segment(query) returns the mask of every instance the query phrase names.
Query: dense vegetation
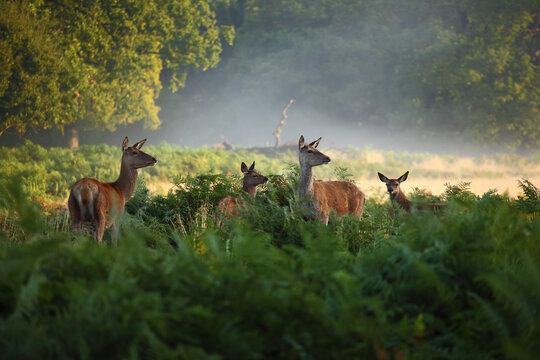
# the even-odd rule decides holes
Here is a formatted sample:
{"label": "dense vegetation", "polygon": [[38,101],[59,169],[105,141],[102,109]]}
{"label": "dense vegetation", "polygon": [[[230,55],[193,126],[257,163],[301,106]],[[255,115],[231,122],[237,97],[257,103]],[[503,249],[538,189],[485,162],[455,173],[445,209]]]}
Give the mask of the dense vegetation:
{"label": "dense vegetation", "polygon": [[[538,77],[540,60],[540,17],[537,0],[334,0],[223,0],[181,1],[175,0],[67,1],[11,0],[0,3],[0,131],[57,128],[72,124],[82,128],[115,129],[118,125],[140,121],[153,130],[163,121],[165,128],[185,131],[190,138],[202,129],[217,129],[211,142],[221,134],[232,138],[232,130],[253,122],[275,126],[280,109],[293,97],[298,100],[290,111],[297,121],[307,118],[340,119],[347,123],[419,130],[437,130],[453,136],[467,135],[483,142],[533,148],[540,144],[540,82]],[[185,85],[187,72],[192,72],[187,88],[177,94],[161,88],[165,85],[174,91]],[[221,65],[214,72],[201,71],[217,66],[222,57]]]}
{"label": "dense vegetation", "polygon": [[158,107],[155,102],[164,82],[173,90],[184,85],[188,68],[206,69],[217,65],[222,49],[221,40],[231,43],[234,33],[232,28],[216,24],[215,15],[207,1],[149,0],[89,1],[56,1],[24,0],[20,1],[2,1],[0,5],[0,134],[11,128],[23,133],[29,126],[35,129],[60,128],[73,123],[82,128],[115,129],[117,125],[143,120],[146,127],[155,129],[159,126]]}
{"label": "dense vegetation", "polygon": [[[350,358],[393,359],[535,359],[539,353],[540,319],[540,190],[524,179],[521,183],[523,194],[514,200],[490,191],[480,196],[469,192],[466,184],[451,186],[435,199],[423,193],[414,193],[416,201],[444,201],[450,205],[443,213],[417,212],[388,215],[386,198],[370,197],[362,220],[332,217],[327,227],[318,222],[303,222],[296,206],[297,170],[292,166],[284,175],[273,175],[254,201],[248,201],[242,215],[230,221],[221,217],[215,206],[223,196],[240,191],[238,177],[215,174],[190,174],[183,168],[189,160],[197,171],[213,166],[212,156],[234,157],[240,154],[216,153],[212,150],[184,150],[163,146],[148,149],[164,154],[184,151],[175,163],[183,176],[177,176],[174,189],[165,195],[152,195],[141,180],[126,208],[118,248],[109,244],[110,234],[106,233],[106,245],[98,246],[87,234],[71,232],[67,210],[30,199],[37,193],[17,171],[2,175],[0,183],[0,353],[1,359],[42,358],[140,358],[211,359],[228,358],[339,359]],[[30,165],[69,156],[63,149],[46,150],[30,143],[11,152],[20,157],[20,172]],[[88,169],[108,156],[118,156],[116,147],[82,147]],[[337,178],[348,178],[350,172],[342,167]],[[58,179],[64,197],[67,178]],[[70,161],[83,161],[74,152]],[[94,149],[103,150],[99,155],[89,156]],[[109,172],[116,176],[116,160]],[[157,167],[143,170],[150,173],[161,170]],[[43,168],[40,176],[52,179]],[[14,166],[16,157],[12,154],[8,161]]]}

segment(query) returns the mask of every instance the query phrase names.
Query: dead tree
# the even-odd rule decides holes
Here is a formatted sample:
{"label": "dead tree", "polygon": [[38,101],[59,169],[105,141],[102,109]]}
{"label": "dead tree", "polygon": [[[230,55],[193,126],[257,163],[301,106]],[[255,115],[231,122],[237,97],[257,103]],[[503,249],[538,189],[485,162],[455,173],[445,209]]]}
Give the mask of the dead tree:
{"label": "dead tree", "polygon": [[276,139],[276,143],[275,146],[276,148],[280,146],[280,140],[281,132],[287,118],[287,114],[286,113],[289,108],[295,101],[294,99],[291,99],[287,105],[284,108],[282,112],[282,118],[277,127],[273,135]]}

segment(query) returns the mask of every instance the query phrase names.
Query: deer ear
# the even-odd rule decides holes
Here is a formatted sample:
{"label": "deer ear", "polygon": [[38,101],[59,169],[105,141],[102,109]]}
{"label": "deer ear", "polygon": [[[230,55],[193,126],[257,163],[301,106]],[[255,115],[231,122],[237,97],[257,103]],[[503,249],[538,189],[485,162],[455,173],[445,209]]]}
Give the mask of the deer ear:
{"label": "deer ear", "polygon": [[249,169],[251,171],[253,171],[255,166],[255,161],[253,161],[253,162]]}
{"label": "deer ear", "polygon": [[321,137],[311,143],[308,145],[315,147],[313,148],[317,148],[317,147],[319,144],[322,138]]}
{"label": "deer ear", "polygon": [[378,176],[381,181],[386,183],[387,182],[389,181],[387,177],[381,173],[379,172],[378,171]]}
{"label": "deer ear", "polygon": [[133,145],[134,148],[140,149],[144,144],[147,140],[148,139],[144,139],[140,141]]}
{"label": "deer ear", "polygon": [[125,151],[127,150],[129,146],[128,145],[128,137],[126,136],[123,142],[122,146],[122,150]]}
{"label": "deer ear", "polygon": [[409,173],[409,171],[407,171],[407,172],[403,174],[403,175],[398,178],[398,180],[400,183],[406,181]]}
{"label": "deer ear", "polygon": [[304,138],[302,134],[299,140],[299,148],[302,148],[304,145]]}
{"label": "deer ear", "polygon": [[248,168],[246,164],[243,161],[241,164],[241,169],[242,173],[246,174],[248,172]]}

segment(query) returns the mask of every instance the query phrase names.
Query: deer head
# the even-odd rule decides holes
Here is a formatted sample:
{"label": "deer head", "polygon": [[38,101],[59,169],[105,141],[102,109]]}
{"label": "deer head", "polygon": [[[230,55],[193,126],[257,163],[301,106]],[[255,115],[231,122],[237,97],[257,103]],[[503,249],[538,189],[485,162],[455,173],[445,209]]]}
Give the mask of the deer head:
{"label": "deer head", "polygon": [[383,174],[378,172],[379,177],[382,182],[386,183],[388,193],[389,193],[391,200],[393,200],[397,197],[400,192],[400,183],[404,182],[407,179],[409,171],[403,174],[403,175],[396,179],[389,179],[384,175]]}
{"label": "deer head", "polygon": [[146,141],[146,138],[136,143],[132,147],[128,146],[128,137],[126,136],[123,142],[122,147],[123,151],[122,160],[122,164],[124,164],[129,168],[133,169],[137,169],[149,166],[153,166],[157,162],[156,158],[140,150]]}
{"label": "deer head", "polygon": [[255,187],[268,181],[268,178],[254,171],[255,164],[255,160],[249,168],[246,165],[243,161],[241,165],[241,170],[244,175],[244,177],[243,181],[244,187]]}
{"label": "deer head", "polygon": [[301,166],[306,165],[310,167],[316,166],[329,163],[331,159],[320,151],[316,149],[320,142],[322,138],[316,140],[307,145],[304,144],[304,138],[302,135],[299,140],[299,158]]}

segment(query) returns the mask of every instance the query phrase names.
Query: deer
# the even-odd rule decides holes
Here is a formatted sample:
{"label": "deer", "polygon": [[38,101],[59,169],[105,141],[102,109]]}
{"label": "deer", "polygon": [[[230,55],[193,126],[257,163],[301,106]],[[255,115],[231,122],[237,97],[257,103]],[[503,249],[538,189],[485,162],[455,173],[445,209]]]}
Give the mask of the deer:
{"label": "deer", "polygon": [[434,203],[418,204],[413,204],[406,196],[400,188],[400,184],[405,181],[406,181],[409,173],[409,170],[396,179],[389,179],[384,175],[382,173],[378,172],[379,179],[386,184],[392,205],[391,212],[395,212],[396,208],[395,201],[402,208],[407,212],[411,212],[411,208],[416,208],[417,210],[421,210],[425,208],[430,209],[434,212],[438,212],[442,210],[447,204]]}
{"label": "deer", "polygon": [[298,195],[301,200],[300,205],[309,211],[303,214],[304,219],[312,219],[317,218],[327,225],[329,218],[329,213],[334,209],[338,216],[349,214],[353,215],[361,219],[364,209],[366,201],[366,196],[357,186],[350,182],[346,181],[335,181],[313,182],[312,167],[329,163],[331,159],[317,149],[322,137],[308,144],[304,144],[304,138],[302,135],[299,140],[299,153],[300,173]]}
{"label": "deer", "polygon": [[138,175],[138,169],[154,165],[158,162],[156,158],[140,150],[147,139],[142,140],[128,147],[128,136],[123,141],[120,173],[118,178],[115,182],[109,183],[101,182],[92,178],[82,178],[75,182],[71,187],[68,204],[73,230],[81,230],[83,222],[95,225],[94,239],[101,244],[105,229],[113,226],[116,240],[119,218],[123,213],[125,204],[133,195]]}
{"label": "deer", "polygon": [[[257,186],[266,183],[268,180],[268,178],[258,173],[254,170],[255,164],[255,160],[249,168],[247,166],[243,161],[241,164],[241,170],[244,175],[243,182],[243,186],[242,190],[254,198],[257,192]],[[227,196],[220,201],[218,205],[221,212],[229,219],[231,215],[234,216],[238,216],[238,209],[243,203],[242,197]]]}

